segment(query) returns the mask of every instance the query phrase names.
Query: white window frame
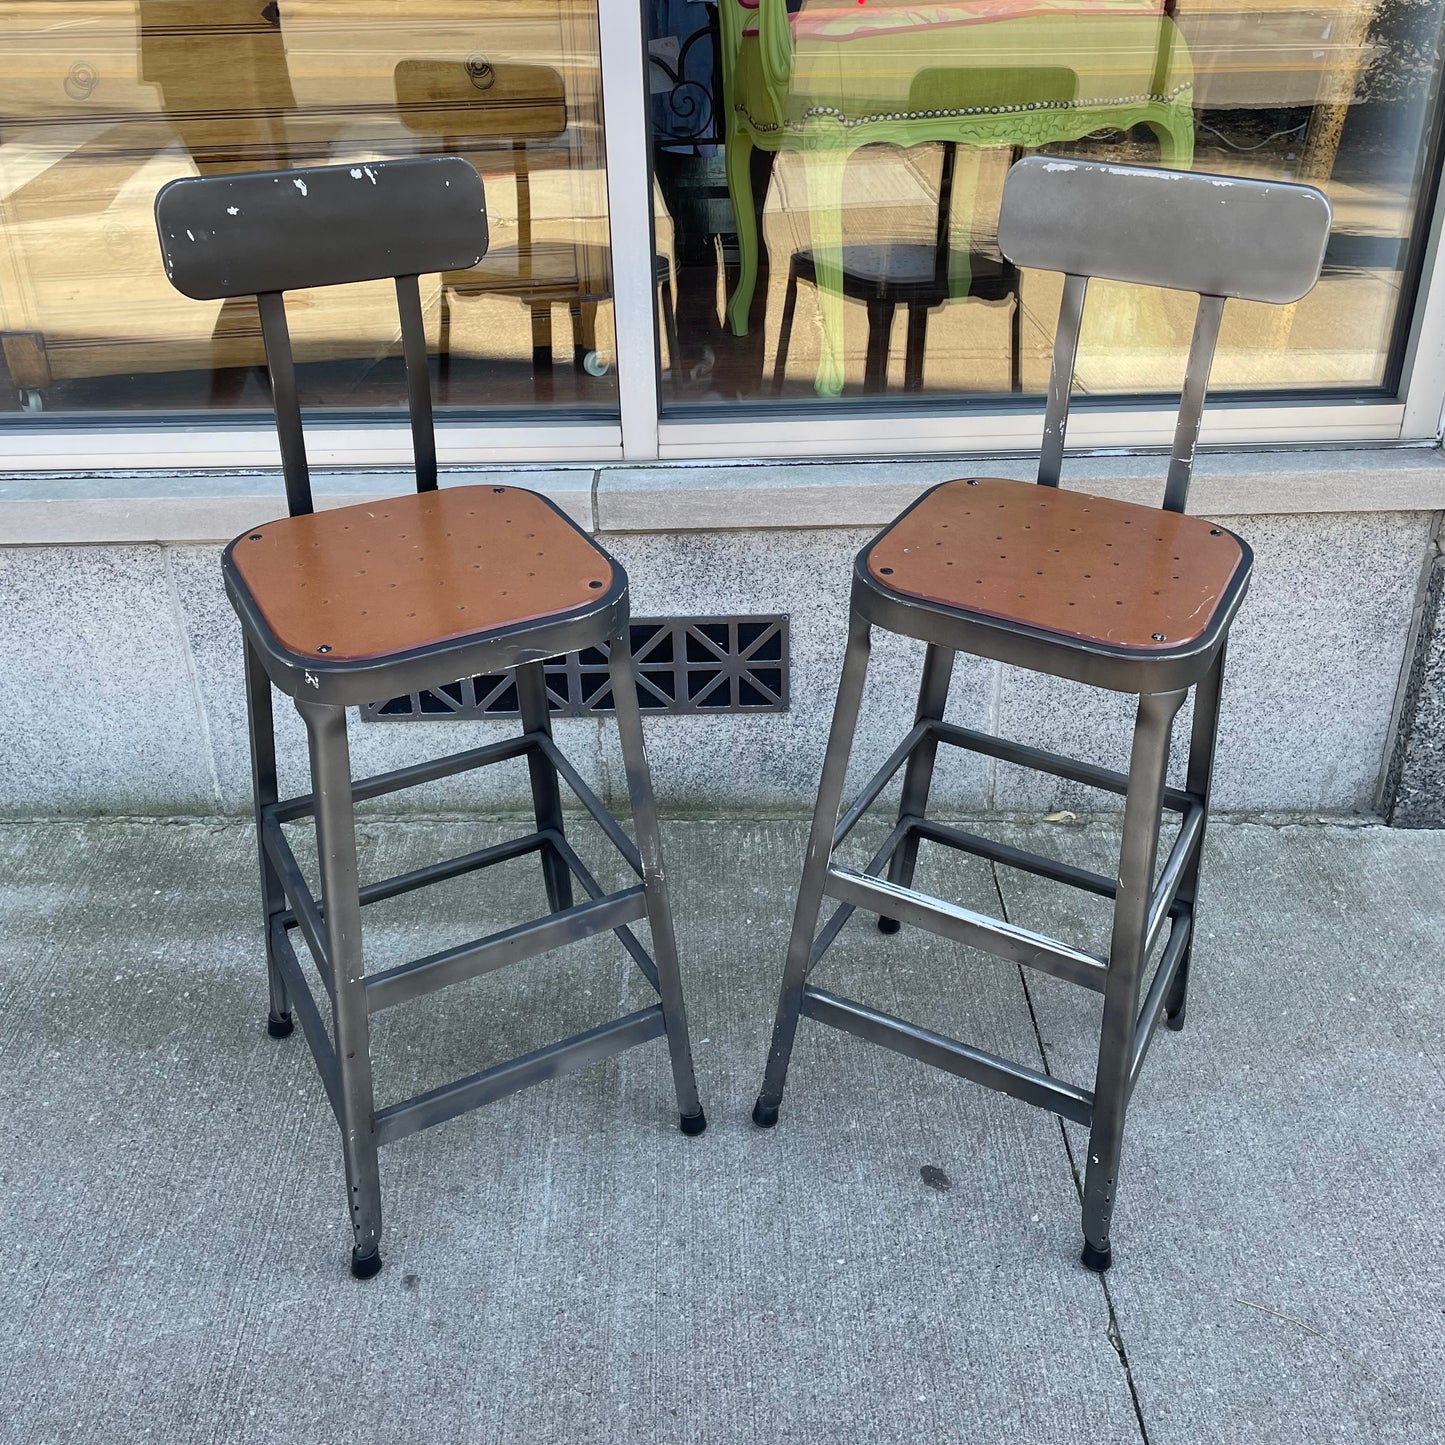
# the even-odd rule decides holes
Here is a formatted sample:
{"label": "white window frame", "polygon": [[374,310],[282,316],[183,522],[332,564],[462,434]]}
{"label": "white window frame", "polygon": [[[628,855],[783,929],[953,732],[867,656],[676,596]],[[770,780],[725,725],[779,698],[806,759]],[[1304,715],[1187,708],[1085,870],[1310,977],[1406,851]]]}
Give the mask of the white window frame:
{"label": "white window frame", "polygon": [[[612,246],[619,415],[615,422],[590,422],[547,413],[498,425],[438,420],[438,453],[442,466],[559,465],[615,462],[990,454],[1038,450],[1043,406],[1029,412],[971,403],[946,416],[936,411],[809,415],[673,420],[661,416],[653,265],[654,245],[644,8],[634,0],[598,0],[606,179]],[[1441,245],[1444,187],[1434,213],[1398,397],[1384,401],[1331,400],[1276,402],[1215,397],[1204,415],[1203,446],[1388,444],[1439,439],[1445,407],[1445,249]],[[59,424],[0,428],[0,468],[19,473],[162,470],[239,470],[279,467],[279,448],[269,423],[230,427],[218,419],[181,416],[108,425],[103,418],[60,419]],[[395,423],[368,427],[319,421],[307,429],[312,465],[330,468],[406,468],[412,456],[404,417]],[[1169,445],[1175,414],[1168,405],[1079,408],[1070,423],[1071,450],[1142,449]]]}

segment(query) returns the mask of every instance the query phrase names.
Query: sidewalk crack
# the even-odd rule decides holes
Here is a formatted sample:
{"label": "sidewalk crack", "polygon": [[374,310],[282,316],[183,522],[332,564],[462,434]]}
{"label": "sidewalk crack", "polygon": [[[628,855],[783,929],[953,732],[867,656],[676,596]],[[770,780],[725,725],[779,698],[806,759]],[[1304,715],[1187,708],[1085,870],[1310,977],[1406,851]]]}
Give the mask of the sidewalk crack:
{"label": "sidewalk crack", "polygon": [[[1119,1359],[1128,1389],[1142,1445],[1149,1445],[1148,1431],[1107,1275],[1098,1275],[1098,1280],[1102,1290],[1108,1316],[1107,1337]],[[1016,965],[1043,1072],[1050,1077],[1054,1077],[1024,965]],[[1056,1115],[1055,1122],[1060,1134],[1076,1193],[1081,1206],[1083,1198],[1083,1180],[1064,1121]],[[990,866],[1001,917],[1005,922],[1011,922],[999,876],[999,865],[993,862]]]}

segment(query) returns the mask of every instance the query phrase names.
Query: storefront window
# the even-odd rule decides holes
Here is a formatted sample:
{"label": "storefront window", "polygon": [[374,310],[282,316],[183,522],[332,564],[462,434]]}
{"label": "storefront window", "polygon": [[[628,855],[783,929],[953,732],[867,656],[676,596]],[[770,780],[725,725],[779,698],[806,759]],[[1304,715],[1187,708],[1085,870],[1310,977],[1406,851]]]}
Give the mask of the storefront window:
{"label": "storefront window", "polygon": [[[0,352],[0,409],[72,415],[266,407],[260,332],[253,302],[201,305],[175,294],[161,270],[151,211],[155,191],[173,177],[446,152],[468,156],[485,177],[493,246],[479,268],[423,281],[439,406],[493,411],[550,408],[617,415],[596,0],[10,0],[0,4]],[[304,403],[370,412],[399,405],[399,333],[390,286],[384,284],[288,297]]]}
{"label": "storefront window", "polygon": [[[659,238],[675,262],[680,341],[675,358],[664,343],[663,410],[774,400],[793,408],[839,397],[1038,397],[1046,383],[1060,280],[1012,268],[998,253],[995,234],[1003,175],[1017,155],[1035,151],[1315,183],[1330,196],[1336,216],[1323,279],[1311,297],[1287,309],[1230,305],[1213,374],[1216,392],[1376,392],[1396,385],[1431,194],[1442,0],[1123,0],[649,0],[650,59]],[[1090,394],[1155,394],[1179,383],[1194,316],[1189,297],[1096,283],[1079,351],[1078,386]]]}

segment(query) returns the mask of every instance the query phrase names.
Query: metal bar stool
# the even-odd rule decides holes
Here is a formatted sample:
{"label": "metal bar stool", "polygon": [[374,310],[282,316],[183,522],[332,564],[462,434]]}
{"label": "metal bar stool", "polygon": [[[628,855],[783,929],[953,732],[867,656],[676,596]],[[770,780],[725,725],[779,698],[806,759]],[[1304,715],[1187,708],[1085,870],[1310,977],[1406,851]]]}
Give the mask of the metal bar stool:
{"label": "metal bar stool", "polygon": [[[706,1128],[694,1077],[630,651],[628,581],[621,567],[541,495],[508,485],[439,488],[418,275],[473,266],[486,249],[487,230],[482,181],[468,161],[444,157],[173,181],[158,194],[155,214],[168,276],[180,292],[200,300],[256,295],[270,372],[290,515],[237,537],[223,555],[224,582],[245,634],[247,696],[270,998],[269,1031],[282,1038],[299,1018],[342,1133],[354,1243],[351,1272],[364,1279],[381,1268],[378,1146],[665,1034],[684,1134]],[[659,1003],[411,1099],[376,1107],[369,1051],[370,1014],[576,941],[612,930],[657,992]],[[416,494],[314,514],[282,292],[386,278],[396,281],[418,483]],[[353,803],[499,761],[524,757],[529,767],[537,828],[520,839],[359,887]],[[361,780],[351,778],[345,707],[503,669],[515,669],[523,722],[521,736]],[[364,971],[361,907],[530,853],[540,855],[549,915],[378,973]],[[607,650],[636,835],[635,845],[558,750],[551,736],[542,660],[590,646]],[[564,837],[559,778],[568,784],[641,881],[606,894]],[[272,685],[292,698],[307,728],[313,792],[280,800],[272,720]],[[316,820],[320,894],[313,895],[281,826],[305,816]],[[289,935],[303,935],[332,1008],[329,1035]],[[628,927],[643,919],[651,925],[652,957]]]}
{"label": "metal bar stool", "polygon": [[[813,1019],[1044,1108],[1091,1130],[1083,1201],[1084,1265],[1101,1272],[1111,1263],[1110,1231],[1127,1103],[1159,1021],[1182,1028],[1228,628],[1246,591],[1252,560],[1248,545],[1225,529],[1183,514],[1206,386],[1225,298],[1289,304],[1309,292],[1319,274],[1332,215],[1325,197],[1310,187],[1035,157],[1014,165],[1005,186],[999,238],[1004,255],[1020,266],[1065,273],[1037,485],[983,477],[952,481],[928,491],[859,553],[854,569],[849,638],[796,909],[766,1074],[752,1118],[761,1128],[776,1125],[799,1016]],[[885,934],[908,923],[1102,993],[1104,1004],[1096,1077],[1091,1091],[812,986],[808,974],[859,907],[876,915]],[[1196,292],[1200,297],[1162,511],[1058,489],[1066,418],[1086,284],[1090,276]],[[1109,878],[925,819],[938,744],[949,744],[1125,795],[1118,878]],[[1127,776],[948,723],[943,715],[954,658],[959,651],[1139,697]],[[1097,955],[911,889],[918,844],[925,839],[1116,900],[1108,956]],[[915,725],[841,819],[838,815],[875,625],[928,643]],[[901,768],[904,774],[898,822],[865,869],[834,863],[834,851]],[[1196,688],[1186,786],[1165,785],[1172,723],[1190,688]],[[1164,808],[1180,814],[1180,832],[1155,880]],[[1141,988],[1146,962],[1164,944],[1147,993]],[[824,896],[840,905],[818,932]]]}

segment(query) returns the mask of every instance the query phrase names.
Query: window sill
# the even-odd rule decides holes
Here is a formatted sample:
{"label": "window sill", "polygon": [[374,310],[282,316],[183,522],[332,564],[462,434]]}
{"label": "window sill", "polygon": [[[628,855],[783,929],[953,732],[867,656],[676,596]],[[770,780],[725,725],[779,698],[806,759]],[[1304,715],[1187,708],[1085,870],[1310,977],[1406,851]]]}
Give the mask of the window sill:
{"label": "window sill", "polygon": [[[887,522],[929,485],[971,473],[1031,480],[1030,461],[1016,457],[1004,459],[582,467],[537,471],[523,469],[447,470],[443,484],[504,482],[544,493],[582,527],[604,533],[879,527]],[[50,475],[0,478],[0,545],[83,545],[137,543],[200,543],[224,541],[283,510],[283,488],[277,473],[151,472],[123,475]],[[1438,448],[1366,447],[1357,449],[1220,452],[1199,456],[1189,510],[1213,516],[1445,510],[1445,459]],[[1153,506],[1160,501],[1166,462],[1161,456],[1079,456],[1066,459],[1065,486]],[[394,494],[411,484],[405,471],[317,472],[312,480],[318,507],[336,507]]]}

